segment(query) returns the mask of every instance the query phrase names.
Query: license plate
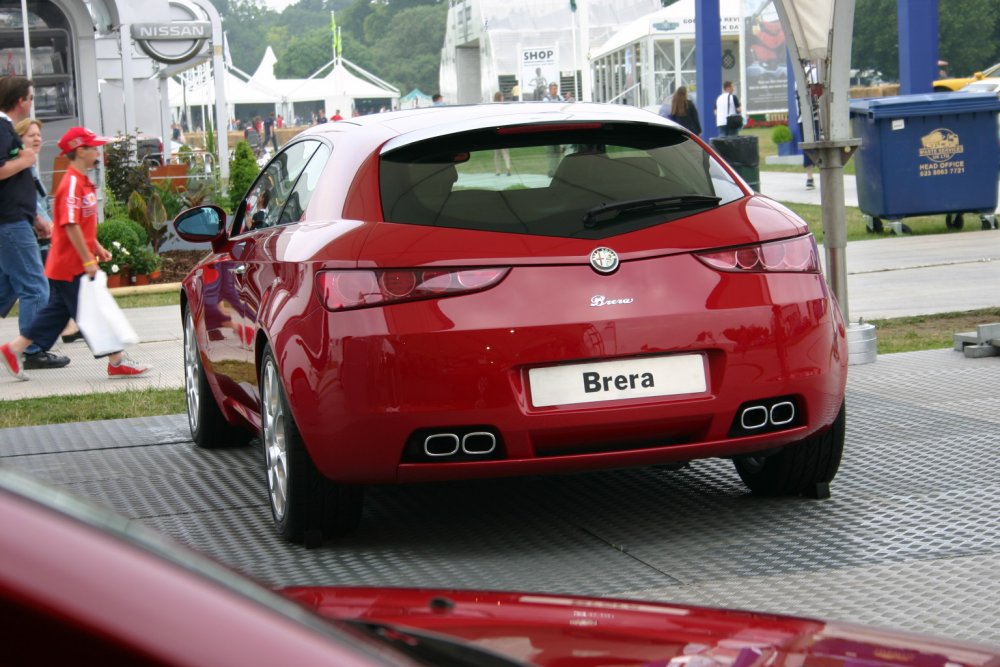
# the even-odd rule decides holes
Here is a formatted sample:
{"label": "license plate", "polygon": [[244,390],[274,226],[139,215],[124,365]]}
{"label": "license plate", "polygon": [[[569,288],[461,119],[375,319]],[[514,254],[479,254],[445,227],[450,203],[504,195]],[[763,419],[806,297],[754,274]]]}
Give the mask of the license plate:
{"label": "license plate", "polygon": [[707,391],[703,356],[699,354],[660,356],[529,369],[529,382],[533,406],[537,407],[699,393]]}

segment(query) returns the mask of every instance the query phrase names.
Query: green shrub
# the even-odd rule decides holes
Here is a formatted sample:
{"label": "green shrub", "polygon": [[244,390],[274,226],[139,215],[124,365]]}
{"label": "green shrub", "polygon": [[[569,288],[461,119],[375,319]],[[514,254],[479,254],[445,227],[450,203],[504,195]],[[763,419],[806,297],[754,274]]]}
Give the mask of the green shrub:
{"label": "green shrub", "polygon": [[127,201],[128,217],[137,223],[143,231],[143,237],[152,244],[154,251],[158,251],[160,245],[165,238],[167,233],[168,216],[158,190],[154,188],[152,194],[147,198],[141,197],[138,192],[133,192]]}
{"label": "green shrub", "polygon": [[[154,186],[164,208],[167,219],[171,220],[186,207],[184,204],[184,193],[171,189],[169,182],[165,182]],[[185,148],[190,154],[190,149]]]}
{"label": "green shrub", "polygon": [[776,125],[773,129],[771,135],[772,141],[776,144],[790,143],[793,139],[793,135],[787,125]]}
{"label": "green shrub", "polygon": [[142,247],[132,253],[128,263],[129,271],[134,275],[148,275],[160,269],[162,265],[162,258],[150,249],[146,247]]}
{"label": "green shrub", "polygon": [[235,211],[241,201],[242,201],[260,170],[252,149],[246,141],[239,141],[236,146],[232,160],[230,164],[229,193],[229,211]]}
{"label": "green shrub", "polygon": [[149,239],[147,235],[146,231],[140,223],[130,218],[125,218],[138,238],[138,247],[144,247],[149,243]]}
{"label": "green shrub", "polygon": [[209,153],[216,154],[216,146],[214,130],[212,123],[210,121],[206,129],[205,142],[205,150]]}
{"label": "green shrub", "polygon": [[109,261],[99,263],[100,268],[110,276],[121,272],[128,266],[133,255],[145,246],[141,241],[139,232],[145,232],[131,220],[127,218],[112,218],[98,225],[97,238],[99,243],[113,255]]}
{"label": "green shrub", "polygon": [[148,197],[152,189],[149,171],[149,163],[139,159],[137,148],[137,134],[118,134],[115,139],[106,145],[104,149],[105,159],[105,177],[106,191],[110,192],[120,202],[126,202],[133,192],[139,192],[142,197]]}
{"label": "green shrub", "polygon": [[118,199],[114,192],[109,189],[105,191],[104,218],[106,221],[114,218],[123,218],[127,217],[127,207],[122,200]]}

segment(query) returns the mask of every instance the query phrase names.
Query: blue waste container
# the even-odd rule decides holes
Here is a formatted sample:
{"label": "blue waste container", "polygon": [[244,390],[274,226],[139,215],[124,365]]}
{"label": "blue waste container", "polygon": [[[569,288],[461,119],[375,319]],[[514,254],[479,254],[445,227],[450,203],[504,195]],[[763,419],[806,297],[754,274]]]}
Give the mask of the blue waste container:
{"label": "blue waste container", "polygon": [[1000,110],[1000,100],[996,93],[973,93],[956,92],[922,94],[855,100],[849,105],[854,136],[863,142],[855,155],[859,208],[875,219],[898,219],[909,216],[973,212],[993,214],[998,204],[998,176],[1000,172],[1000,144],[997,139],[997,115]]}

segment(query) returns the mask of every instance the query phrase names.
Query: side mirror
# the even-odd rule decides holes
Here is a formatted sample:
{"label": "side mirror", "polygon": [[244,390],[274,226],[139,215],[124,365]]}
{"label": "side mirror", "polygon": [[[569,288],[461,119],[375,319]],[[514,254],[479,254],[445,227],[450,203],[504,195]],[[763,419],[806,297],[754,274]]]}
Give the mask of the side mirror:
{"label": "side mirror", "polygon": [[214,247],[215,243],[224,238],[226,229],[226,212],[216,206],[200,206],[183,211],[174,219],[173,224],[180,238],[186,241],[197,243],[212,242]]}

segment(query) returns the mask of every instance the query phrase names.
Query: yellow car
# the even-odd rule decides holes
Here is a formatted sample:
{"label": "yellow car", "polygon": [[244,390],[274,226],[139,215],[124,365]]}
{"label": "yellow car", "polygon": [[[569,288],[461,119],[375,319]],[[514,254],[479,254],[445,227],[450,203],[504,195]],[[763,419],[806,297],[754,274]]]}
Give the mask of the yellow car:
{"label": "yellow car", "polygon": [[970,77],[964,77],[940,79],[933,82],[933,90],[936,92],[943,92],[956,91],[970,83],[987,77],[996,76],[1000,76],[1000,62],[981,72],[977,72]]}

